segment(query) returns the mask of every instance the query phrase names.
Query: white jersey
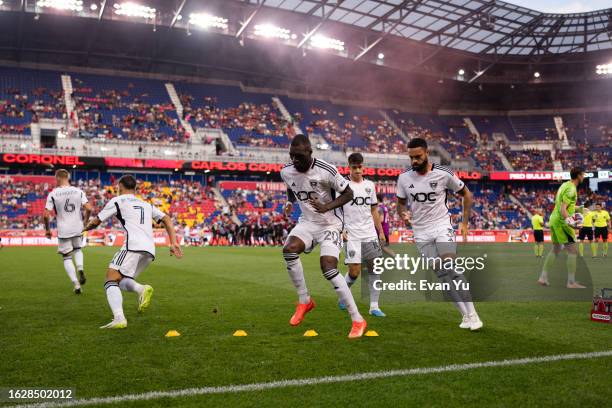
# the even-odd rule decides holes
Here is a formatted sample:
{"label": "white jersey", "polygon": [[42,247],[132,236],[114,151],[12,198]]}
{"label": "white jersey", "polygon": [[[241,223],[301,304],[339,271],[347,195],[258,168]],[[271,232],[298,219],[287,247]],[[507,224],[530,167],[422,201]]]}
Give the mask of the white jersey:
{"label": "white jersey", "polygon": [[122,248],[128,251],[139,252],[147,252],[155,257],[155,247],[152,224],[153,219],[157,221],[161,220],[165,215],[162,211],[148,203],[141,200],[132,194],[126,194],[112,198],[100,212],[97,217],[103,222],[113,216],[117,217],[126,232],[126,238]]}
{"label": "white jersey", "polygon": [[360,183],[350,180],[349,185],[354,193],[353,199],[343,206],[345,227],[350,241],[369,241],[376,240],[378,235],[376,232],[375,226],[371,210],[372,206],[377,204],[377,200],[375,186],[372,181],[363,179]]}
{"label": "white jersey", "polygon": [[396,193],[398,198],[405,199],[412,213],[411,222],[414,232],[421,232],[426,231],[440,226],[442,224],[447,226],[450,225],[450,214],[447,205],[447,191],[450,190],[454,193],[458,192],[464,188],[464,183],[454,174],[450,168],[442,166],[436,164],[432,164],[432,170],[423,175],[413,170],[408,170],[400,175],[397,182],[397,189]]}
{"label": "white jersey", "polygon": [[45,208],[50,211],[55,209],[57,225],[58,238],[64,239],[82,236],[83,224],[82,208],[88,201],[83,191],[73,186],[63,186],[61,187],[56,187],[47,197]]}
{"label": "white jersey", "polygon": [[281,177],[288,187],[288,192],[291,201],[292,196],[298,201],[301,211],[299,222],[308,222],[320,225],[341,225],[343,221],[342,209],[340,208],[322,214],[316,212],[308,202],[309,199],[315,198],[322,203],[327,203],[333,201],[338,193],[344,192],[349,184],[348,180],[341,176],[333,165],[319,159],[313,159],[313,162],[307,172],[303,173],[299,172],[292,164],[286,165],[281,171]]}

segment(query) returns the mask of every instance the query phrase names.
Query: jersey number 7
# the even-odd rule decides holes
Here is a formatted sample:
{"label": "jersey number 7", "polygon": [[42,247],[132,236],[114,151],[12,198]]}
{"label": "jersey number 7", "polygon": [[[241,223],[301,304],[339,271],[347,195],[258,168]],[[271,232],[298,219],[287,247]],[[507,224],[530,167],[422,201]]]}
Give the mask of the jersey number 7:
{"label": "jersey number 7", "polygon": [[144,208],[141,206],[133,206],[134,209],[136,209],[140,210],[140,224],[144,224]]}

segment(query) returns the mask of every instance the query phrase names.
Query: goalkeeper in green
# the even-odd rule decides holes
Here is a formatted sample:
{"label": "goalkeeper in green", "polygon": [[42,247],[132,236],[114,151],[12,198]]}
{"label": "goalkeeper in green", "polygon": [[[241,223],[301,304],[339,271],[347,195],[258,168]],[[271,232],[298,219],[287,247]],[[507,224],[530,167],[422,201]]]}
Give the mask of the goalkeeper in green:
{"label": "goalkeeper in green", "polygon": [[[567,252],[567,267],[568,271],[567,288],[575,289],[585,288],[585,286],[578,284],[575,279],[577,259],[576,237],[574,228],[578,227],[573,217],[576,211],[577,193],[577,186],[585,179],[584,170],[580,168],[573,168],[570,173],[572,179],[562,184],[558,190],[555,199],[555,206],[549,220],[549,224],[551,232],[551,240],[553,244],[552,251],[547,255],[538,283],[544,286],[549,286],[548,273],[551,269],[557,257],[564,248]],[[582,209],[578,208],[579,213]]]}

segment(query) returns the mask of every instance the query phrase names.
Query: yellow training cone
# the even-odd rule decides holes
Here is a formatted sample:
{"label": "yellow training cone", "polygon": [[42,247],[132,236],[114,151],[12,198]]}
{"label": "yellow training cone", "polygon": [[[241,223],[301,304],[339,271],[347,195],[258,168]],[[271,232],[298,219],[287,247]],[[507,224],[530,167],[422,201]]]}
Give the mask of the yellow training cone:
{"label": "yellow training cone", "polygon": [[310,329],[305,332],[303,336],[308,337],[313,337],[318,336],[318,333],[314,330]]}
{"label": "yellow training cone", "polygon": [[379,335],[376,331],[372,330],[370,330],[365,333],[366,338],[367,337],[378,337]]}
{"label": "yellow training cone", "polygon": [[178,331],[174,330],[169,330],[165,335],[165,337],[177,337],[181,335]]}
{"label": "yellow training cone", "polygon": [[243,337],[248,336],[247,332],[243,330],[236,330],[233,334],[234,337]]}

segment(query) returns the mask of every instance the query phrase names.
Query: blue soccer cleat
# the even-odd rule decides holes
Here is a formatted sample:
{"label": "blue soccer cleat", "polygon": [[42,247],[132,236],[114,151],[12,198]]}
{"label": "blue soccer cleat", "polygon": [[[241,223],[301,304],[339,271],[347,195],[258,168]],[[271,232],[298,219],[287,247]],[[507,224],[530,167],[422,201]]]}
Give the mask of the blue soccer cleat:
{"label": "blue soccer cleat", "polygon": [[369,312],[370,315],[377,317],[386,317],[386,314],[384,313],[379,309],[371,309]]}
{"label": "blue soccer cleat", "polygon": [[345,309],[346,311],[346,305],[341,301],[339,301],[338,304],[339,309],[344,311]]}

